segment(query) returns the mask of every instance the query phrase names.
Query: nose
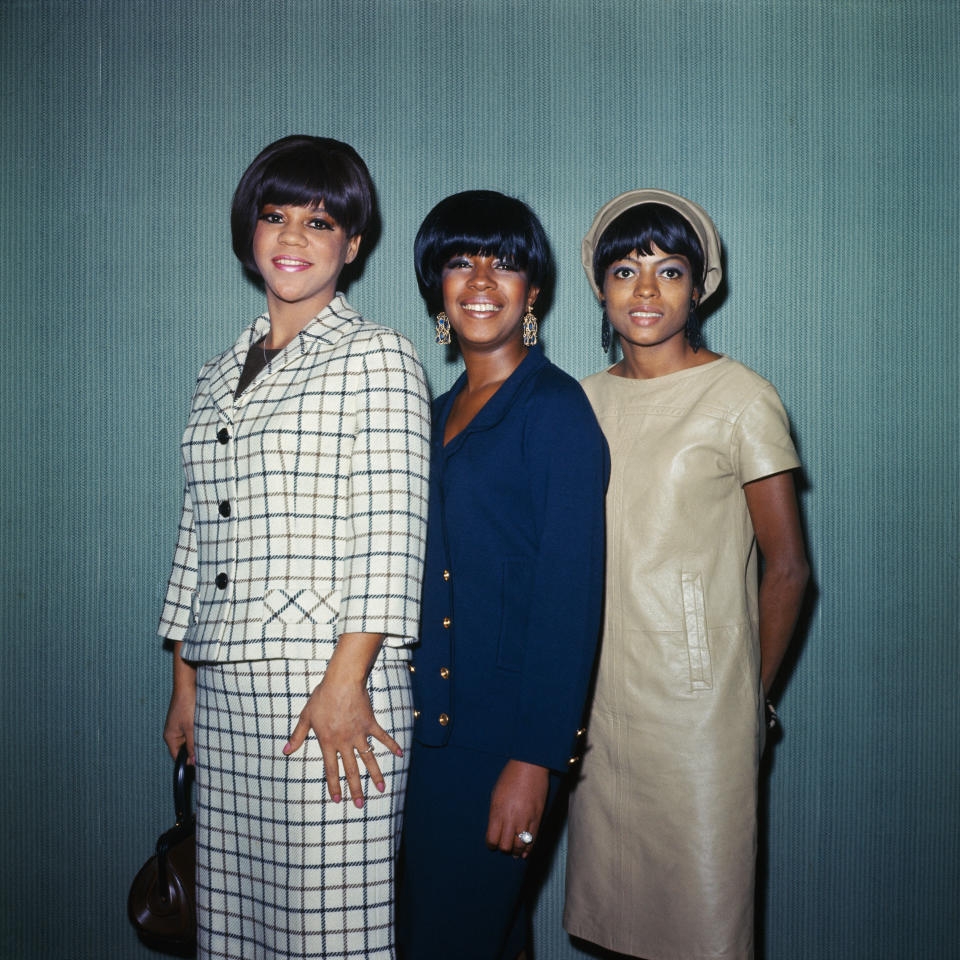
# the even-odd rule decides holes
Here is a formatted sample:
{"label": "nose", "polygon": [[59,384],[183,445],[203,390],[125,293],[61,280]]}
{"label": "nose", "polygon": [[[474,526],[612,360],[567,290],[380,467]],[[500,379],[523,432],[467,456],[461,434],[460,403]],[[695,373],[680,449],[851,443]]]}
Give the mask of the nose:
{"label": "nose", "polygon": [[473,287],[479,289],[487,289],[496,285],[496,279],[492,268],[492,264],[483,259],[479,259],[476,264],[469,279],[469,284]]}
{"label": "nose", "polygon": [[645,298],[654,297],[659,295],[659,288],[656,282],[655,270],[647,268],[642,268],[638,271],[633,293],[637,296]]}
{"label": "nose", "polygon": [[292,245],[304,245],[306,241],[303,228],[293,220],[289,219],[284,223],[279,235],[280,242]]}

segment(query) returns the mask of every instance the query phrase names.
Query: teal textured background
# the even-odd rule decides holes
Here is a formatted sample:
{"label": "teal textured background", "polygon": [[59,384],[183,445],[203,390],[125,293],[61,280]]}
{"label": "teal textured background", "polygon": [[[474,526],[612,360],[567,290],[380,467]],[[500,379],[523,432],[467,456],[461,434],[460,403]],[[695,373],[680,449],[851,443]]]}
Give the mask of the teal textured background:
{"label": "teal textured background", "polygon": [[[411,269],[412,236],[431,204],[454,190],[488,186],[524,197],[540,214],[554,244],[560,279],[543,334],[549,357],[578,377],[600,368],[599,313],[579,266],[579,241],[600,204],[630,186],[662,186],[696,199],[714,215],[727,251],[727,296],[705,325],[708,344],[747,363],[779,386],[806,466],[802,502],[816,584],[779,702],[787,733],[776,748],[763,801],[767,824],[761,902],[767,960],[960,957],[960,791],[958,459],[958,213],[960,5],[932,0],[597,0],[285,0],[22,2],[0,2],[2,97],[0,292],[6,358],[2,386],[2,725],[6,746],[0,849],[0,957],[76,960],[147,957],[124,918],[126,887],[170,817],[168,761],[160,738],[171,663],[153,634],[171,556],[181,488],[178,444],[197,370],[261,309],[260,293],[245,283],[229,249],[227,207],[238,176],[262,145],[291,131],[331,135],[351,142],[367,160],[379,188],[384,233],[349,297],[363,313],[407,333],[422,355],[435,393],[447,388],[457,372],[435,347]],[[562,847],[534,917],[538,960],[582,958],[561,929]]]}

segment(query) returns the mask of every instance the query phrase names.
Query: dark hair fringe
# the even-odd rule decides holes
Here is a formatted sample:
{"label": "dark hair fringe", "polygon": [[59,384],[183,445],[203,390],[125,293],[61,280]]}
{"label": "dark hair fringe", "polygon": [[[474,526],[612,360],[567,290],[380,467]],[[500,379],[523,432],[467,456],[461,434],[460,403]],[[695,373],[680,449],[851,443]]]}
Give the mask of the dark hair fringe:
{"label": "dark hair fringe", "polygon": [[654,244],[666,253],[685,256],[690,263],[696,290],[702,290],[705,270],[704,254],[698,237],[691,224],[678,212],[663,204],[645,203],[628,209],[609,224],[597,242],[593,258],[594,277],[598,288],[602,291],[606,272],[610,265],[635,250],[642,255],[651,255]]}
{"label": "dark hair fringe", "polygon": [[241,178],[234,195],[231,211],[231,228],[234,252],[245,268],[256,277],[260,276],[253,255],[253,238],[260,213],[266,204],[305,206],[323,206],[350,237],[363,233],[373,217],[376,202],[375,189],[366,165],[357,152],[347,144],[333,139],[301,135],[291,135],[271,143],[254,159]]}
{"label": "dark hair fringe", "polygon": [[525,272],[529,284],[543,290],[553,278],[553,258],[545,232],[539,220],[529,207],[519,200],[491,190],[471,190],[452,195],[439,202],[425,218],[416,235],[414,246],[415,269],[421,292],[432,314],[442,309],[442,271],[448,260],[457,255],[493,256],[509,261]]}

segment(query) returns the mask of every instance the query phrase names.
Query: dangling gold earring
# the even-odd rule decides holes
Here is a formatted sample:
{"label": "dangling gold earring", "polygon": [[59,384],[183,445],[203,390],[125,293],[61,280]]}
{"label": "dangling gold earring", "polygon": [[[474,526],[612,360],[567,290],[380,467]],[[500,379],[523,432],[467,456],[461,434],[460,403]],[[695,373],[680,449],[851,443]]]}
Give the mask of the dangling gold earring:
{"label": "dangling gold earring", "polygon": [[436,343],[442,345],[449,345],[451,342],[451,330],[449,320],[445,312],[441,311],[436,315]]}
{"label": "dangling gold earring", "polygon": [[532,304],[528,304],[527,311],[523,318],[522,329],[522,342],[525,347],[529,347],[537,344],[538,340],[538,321],[532,310]]}

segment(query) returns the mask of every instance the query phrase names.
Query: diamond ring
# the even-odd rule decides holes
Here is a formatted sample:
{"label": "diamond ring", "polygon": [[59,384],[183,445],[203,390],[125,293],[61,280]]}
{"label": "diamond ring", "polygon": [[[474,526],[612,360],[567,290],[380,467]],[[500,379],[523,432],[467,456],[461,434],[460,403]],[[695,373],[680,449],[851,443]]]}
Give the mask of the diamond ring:
{"label": "diamond ring", "polygon": [[532,844],[534,840],[534,835],[530,832],[525,830],[516,834],[517,839],[522,843],[526,845]]}

